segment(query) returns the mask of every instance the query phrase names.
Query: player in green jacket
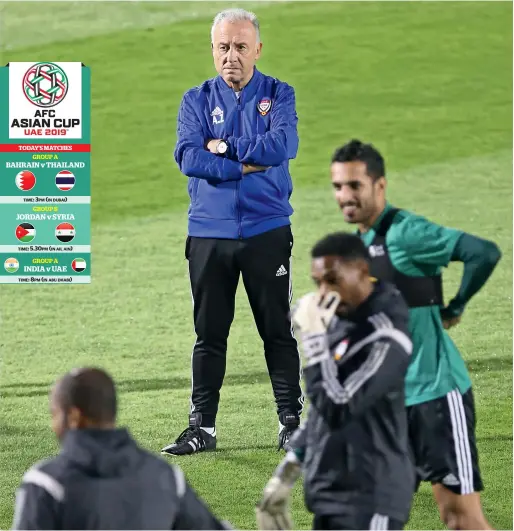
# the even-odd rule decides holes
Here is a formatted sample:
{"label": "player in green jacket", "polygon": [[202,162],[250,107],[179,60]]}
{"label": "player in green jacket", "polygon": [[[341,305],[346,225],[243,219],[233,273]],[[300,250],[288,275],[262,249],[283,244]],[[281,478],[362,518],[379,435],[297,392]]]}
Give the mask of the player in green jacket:
{"label": "player in green jacket", "polygon": [[[359,234],[368,248],[371,258],[371,274],[378,279],[393,282],[401,292],[409,307],[409,326],[413,344],[413,352],[406,378],[406,401],[409,423],[409,436],[419,481],[430,481],[442,520],[451,529],[491,529],[482,511],[479,492],[483,489],[475,437],[475,411],[471,381],[465,363],[446,330],[459,323],[467,303],[483,287],[502,255],[496,244],[458,230],[438,225],[417,214],[394,207],[386,201],[385,165],[382,156],[372,145],[353,140],[334,152],[331,167],[333,190],[346,222],[357,225]],[[445,307],[442,290],[442,269],[453,261],[464,262],[464,271],[460,287],[455,297]]]}

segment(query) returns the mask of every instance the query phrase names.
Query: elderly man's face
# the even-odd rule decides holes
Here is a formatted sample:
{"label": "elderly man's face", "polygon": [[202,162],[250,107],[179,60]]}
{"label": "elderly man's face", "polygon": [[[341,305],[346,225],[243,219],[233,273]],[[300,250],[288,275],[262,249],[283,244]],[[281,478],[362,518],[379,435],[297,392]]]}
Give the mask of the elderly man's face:
{"label": "elderly man's face", "polygon": [[214,61],[216,70],[229,85],[237,89],[242,88],[251,78],[256,60],[260,57],[262,44],[257,42],[257,34],[253,24],[249,21],[230,22],[223,21],[215,26],[213,34],[213,41],[212,46]]}

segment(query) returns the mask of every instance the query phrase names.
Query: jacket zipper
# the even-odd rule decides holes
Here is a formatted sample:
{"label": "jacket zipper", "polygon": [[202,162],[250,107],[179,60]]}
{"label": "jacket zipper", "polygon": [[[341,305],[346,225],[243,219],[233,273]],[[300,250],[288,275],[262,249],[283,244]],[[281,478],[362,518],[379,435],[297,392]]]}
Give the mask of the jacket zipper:
{"label": "jacket zipper", "polygon": [[[236,204],[238,227],[238,231],[239,239],[242,239],[241,216],[240,209],[240,197],[239,193],[240,191],[240,186],[241,180],[238,180],[236,184]],[[233,91],[234,96],[237,100],[238,118],[238,127],[237,136],[239,137],[241,134],[241,127],[242,117],[241,102],[242,94],[241,92],[238,98]]]}

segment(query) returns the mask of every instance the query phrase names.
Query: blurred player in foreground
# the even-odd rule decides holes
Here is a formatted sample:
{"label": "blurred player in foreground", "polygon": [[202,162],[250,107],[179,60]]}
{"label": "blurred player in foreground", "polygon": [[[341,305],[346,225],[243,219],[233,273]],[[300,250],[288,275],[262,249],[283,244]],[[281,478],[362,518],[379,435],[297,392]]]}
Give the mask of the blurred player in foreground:
{"label": "blurred player in foreground", "polygon": [[108,374],[98,369],[86,368],[72,371],[59,380],[52,391],[50,400],[53,430],[61,443],[61,450],[57,457],[37,464],[26,472],[17,494],[13,529],[153,529],[227,529],[209,511],[188,485],[181,470],[176,466],[170,466],[155,456],[139,448],[126,429],[115,427],[117,400],[114,383]]}
{"label": "blurred player in foreground", "polygon": [[[406,377],[406,403],[408,407],[409,433],[419,481],[430,481],[442,520],[451,529],[491,529],[482,512],[479,491],[483,490],[475,438],[475,410],[472,388],[465,362],[446,331],[459,323],[468,301],[482,288],[502,256],[496,244],[457,230],[441,226],[408,211],[396,208],[386,202],[385,164],[382,156],[372,145],[353,140],[336,151],[332,158],[331,177],[335,196],[346,222],[358,225],[358,233],[371,255],[371,274],[380,280],[395,283],[409,306],[409,330],[413,343],[413,353]],[[452,261],[465,264],[459,293],[444,307],[441,270]]]}
{"label": "blurred player in foreground", "polygon": [[256,512],[259,529],[292,529],[288,506],[290,491],[303,468],[306,507],[314,514],[313,529],[402,529],[408,519],[415,486],[415,473],[409,456],[407,419],[404,401],[404,379],[412,348],[408,332],[408,309],[400,293],[389,283],[374,282],[370,279],[368,251],[357,235],[338,233],[326,237],[315,245],[312,251],[312,276],[319,290],[304,296],[293,313],[293,322],[300,330],[306,366],[304,371],[307,395],[310,401],[308,418],[291,439],[292,447],[268,483]]}

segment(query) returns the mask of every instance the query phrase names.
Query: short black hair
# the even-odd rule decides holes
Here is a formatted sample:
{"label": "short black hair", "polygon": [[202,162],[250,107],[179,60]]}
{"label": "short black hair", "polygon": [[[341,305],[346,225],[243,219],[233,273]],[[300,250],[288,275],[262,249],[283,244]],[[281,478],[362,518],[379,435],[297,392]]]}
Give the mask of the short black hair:
{"label": "short black hair", "polygon": [[361,259],[370,262],[370,256],[366,247],[359,236],[345,232],[338,232],[329,234],[315,244],[312,249],[311,254],[312,259],[327,256],[336,256],[346,261],[352,261]]}
{"label": "short black hair", "polygon": [[109,423],[115,421],[117,412],[117,403],[116,390],[114,382],[110,375],[104,370],[96,368],[82,368],[75,369],[64,375],[59,381],[57,385],[57,399],[61,408],[67,411],[72,407],[79,409],[84,416],[93,422],[102,423]]}
{"label": "short black hair", "polygon": [[385,177],[385,163],[383,157],[375,147],[371,144],[366,144],[357,139],[353,139],[336,150],[332,157],[332,163],[339,162],[343,163],[346,162],[360,161],[366,164],[366,173],[375,181],[381,177]]}

